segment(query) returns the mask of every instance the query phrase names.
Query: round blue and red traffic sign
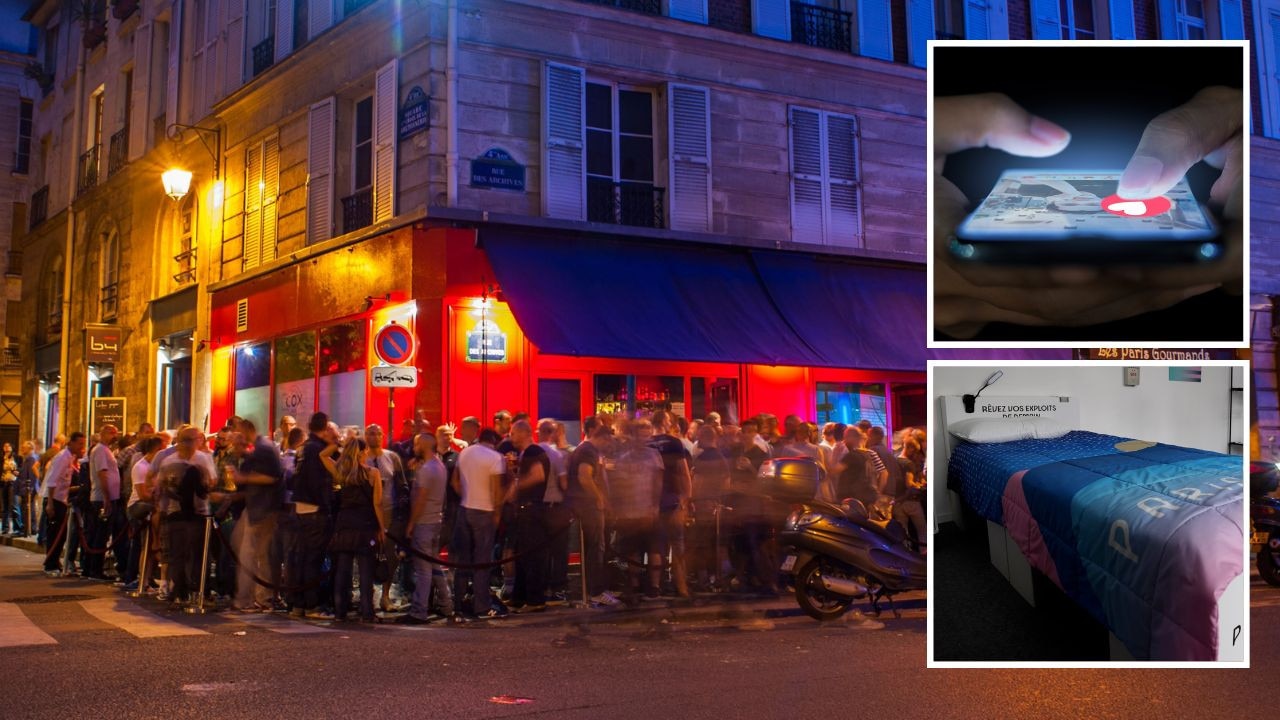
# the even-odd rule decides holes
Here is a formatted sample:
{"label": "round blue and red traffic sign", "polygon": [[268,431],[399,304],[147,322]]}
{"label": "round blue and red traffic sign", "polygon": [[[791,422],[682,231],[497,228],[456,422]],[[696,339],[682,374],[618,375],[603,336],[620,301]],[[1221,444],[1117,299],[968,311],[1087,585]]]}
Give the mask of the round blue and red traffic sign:
{"label": "round blue and red traffic sign", "polygon": [[381,328],[376,335],[374,345],[375,353],[380,361],[388,365],[400,366],[412,363],[415,349],[415,341],[413,335],[406,326],[393,323]]}

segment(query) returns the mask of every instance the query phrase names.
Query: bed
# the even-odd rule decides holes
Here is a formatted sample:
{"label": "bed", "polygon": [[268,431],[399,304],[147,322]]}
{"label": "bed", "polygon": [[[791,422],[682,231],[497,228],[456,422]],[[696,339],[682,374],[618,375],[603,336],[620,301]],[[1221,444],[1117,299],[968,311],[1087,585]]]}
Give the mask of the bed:
{"label": "bed", "polygon": [[[1172,661],[1243,660],[1243,643],[1239,640],[1247,582],[1243,557],[1243,460],[1236,456],[1078,430],[1055,436],[1051,426],[1078,427],[1078,412],[1069,397],[1029,397],[981,398],[973,412],[966,414],[959,397],[942,401],[948,454],[947,483],[971,509],[988,522],[992,561],[1030,603],[1035,602],[1030,569],[1037,570],[1112,632],[1113,658]],[[1045,437],[973,443],[951,434],[962,427],[1002,427],[1034,417]]]}

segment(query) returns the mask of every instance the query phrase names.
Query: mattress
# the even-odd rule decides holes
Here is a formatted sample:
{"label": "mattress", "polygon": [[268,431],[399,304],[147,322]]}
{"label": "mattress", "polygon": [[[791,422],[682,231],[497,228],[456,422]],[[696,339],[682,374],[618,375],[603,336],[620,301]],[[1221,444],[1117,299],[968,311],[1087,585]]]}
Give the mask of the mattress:
{"label": "mattress", "polygon": [[948,482],[978,514],[1004,526],[1032,565],[1116,634],[1136,659],[1213,660],[1218,656],[1218,599],[1243,571],[1243,458],[1198,450],[1076,430],[1060,438],[985,444],[959,442],[950,459]]}

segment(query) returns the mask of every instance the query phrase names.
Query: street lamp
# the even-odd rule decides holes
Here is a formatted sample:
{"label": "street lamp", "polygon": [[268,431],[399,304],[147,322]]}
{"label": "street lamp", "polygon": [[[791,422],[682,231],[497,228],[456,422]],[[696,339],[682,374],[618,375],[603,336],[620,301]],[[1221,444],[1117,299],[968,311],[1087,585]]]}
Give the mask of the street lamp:
{"label": "street lamp", "polygon": [[188,193],[192,178],[192,172],[185,170],[175,168],[165,171],[162,175],[162,180],[166,195],[176,201],[180,200]]}
{"label": "street lamp", "polygon": [[[168,126],[167,131],[168,137],[176,142],[181,142],[185,130],[194,131],[206,150],[211,156],[213,163],[213,175],[215,180],[220,179],[220,165],[221,133],[220,129],[173,123]],[[162,180],[166,194],[175,200],[180,200],[189,192],[192,175],[190,171],[173,168],[162,173]],[[213,139],[213,146],[205,137],[210,135]]]}

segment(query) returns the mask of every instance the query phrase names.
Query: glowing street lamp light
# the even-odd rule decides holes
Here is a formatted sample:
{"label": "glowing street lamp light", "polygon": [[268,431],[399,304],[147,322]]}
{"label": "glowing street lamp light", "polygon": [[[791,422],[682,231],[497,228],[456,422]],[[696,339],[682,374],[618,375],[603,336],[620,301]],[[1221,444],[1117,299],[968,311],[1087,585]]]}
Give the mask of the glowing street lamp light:
{"label": "glowing street lamp light", "polygon": [[166,195],[177,201],[182,199],[189,191],[192,178],[192,172],[185,170],[175,168],[165,171],[162,175],[162,181]]}

